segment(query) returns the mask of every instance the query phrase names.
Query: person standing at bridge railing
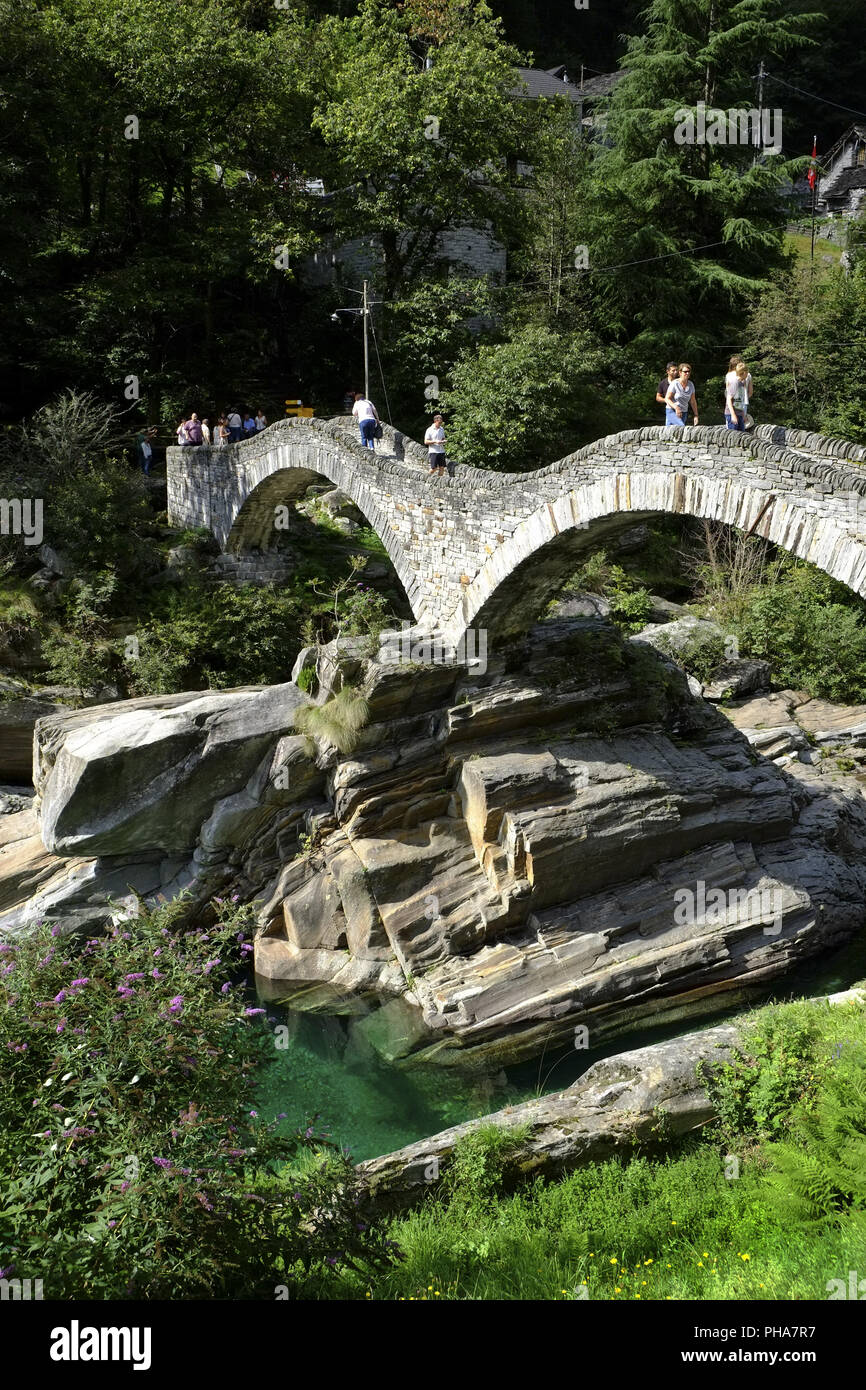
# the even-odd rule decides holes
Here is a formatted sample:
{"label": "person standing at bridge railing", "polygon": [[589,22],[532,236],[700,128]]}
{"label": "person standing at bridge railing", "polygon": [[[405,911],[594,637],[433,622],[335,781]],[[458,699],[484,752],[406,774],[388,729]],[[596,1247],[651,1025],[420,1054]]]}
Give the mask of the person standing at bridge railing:
{"label": "person standing at bridge railing", "polygon": [[227,420],[229,431],[229,442],[234,443],[241,441],[243,433],[243,428],[242,419],[238,409],[234,408],[228,415]]}
{"label": "person standing at bridge railing", "polygon": [[358,421],[361,443],[375,452],[376,427],[379,423],[379,417],[376,408],[371,401],[365,398],[361,392],[356,392],[352,415]]}
{"label": "person standing at bridge railing", "polygon": [[659,383],[656,395],[656,402],[665,406],[667,392],[671,384],[675,379],[678,373],[678,367],[676,362],[668,362],[666,370],[666,375]]}
{"label": "person standing at bridge railing", "polygon": [[728,430],[745,431],[748,412],[750,374],[745,363],[740,361],[733,371],[729,372],[726,377],[725,421]]}
{"label": "person standing at bridge railing", "polygon": [[691,368],[689,363],[681,363],[679,369],[679,375],[671,383],[666,394],[666,426],[685,427],[689,409],[693,411],[694,425],[698,425],[698,418],[695,388],[691,379]]}

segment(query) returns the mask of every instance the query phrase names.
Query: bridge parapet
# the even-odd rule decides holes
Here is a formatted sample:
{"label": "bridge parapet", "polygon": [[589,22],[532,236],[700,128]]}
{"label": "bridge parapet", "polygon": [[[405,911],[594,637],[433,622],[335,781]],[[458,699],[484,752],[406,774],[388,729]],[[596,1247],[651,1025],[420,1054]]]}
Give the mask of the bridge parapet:
{"label": "bridge parapet", "polygon": [[866,448],[808,432],[767,425],[743,435],[715,425],[676,430],[650,427],[612,434],[532,473],[510,474],[459,468],[455,479],[430,478],[424,447],[388,427],[378,452],[362,448],[353,423],[345,417],[335,420],[282,420],[250,440],[222,449],[169,449],[169,513],[174,521],[210,528],[224,549],[259,552],[273,546],[276,507],[302,494],[312,480],[323,477],[345,492],[360,508],[386,546],[420,628],[443,633],[456,644],[470,625],[487,625],[496,632],[516,631],[532,620],[589,548],[598,548],[608,530],[656,513],[681,513],[715,520],[756,532],[825,570],[863,595],[866,588]]}

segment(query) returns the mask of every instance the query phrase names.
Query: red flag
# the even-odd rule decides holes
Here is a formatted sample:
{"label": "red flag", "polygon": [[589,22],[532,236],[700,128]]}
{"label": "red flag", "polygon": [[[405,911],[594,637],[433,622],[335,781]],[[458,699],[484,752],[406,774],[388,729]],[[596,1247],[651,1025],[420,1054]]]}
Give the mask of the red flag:
{"label": "red flag", "polygon": [[814,191],[817,175],[817,135],[813,136],[813,147],[810,166],[808,173],[808,182],[811,190]]}

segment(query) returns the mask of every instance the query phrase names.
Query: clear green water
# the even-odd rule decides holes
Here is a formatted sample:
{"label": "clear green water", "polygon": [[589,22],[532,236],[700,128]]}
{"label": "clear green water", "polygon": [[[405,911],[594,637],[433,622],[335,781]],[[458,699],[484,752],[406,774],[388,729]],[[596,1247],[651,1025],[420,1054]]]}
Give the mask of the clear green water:
{"label": "clear green water", "polygon": [[[530,1062],[487,1075],[434,1065],[409,1071],[383,1061],[366,1040],[363,1019],[293,1011],[277,1005],[266,1005],[271,1026],[288,1025],[287,1047],[274,1050],[274,1060],[262,1074],[256,1096],[257,1109],[269,1120],[283,1113],[285,1131],[307,1127],[317,1115],[316,1128],[349,1151],[355,1161],[383,1154],[461,1122],[569,1085],[598,1059],[716,1024],[742,1009],[728,1009],[699,1019],[623,1033],[600,1048],[581,1051],[559,1047]],[[866,978],[866,930],[830,956],[804,964],[757,1002],[836,992]]]}

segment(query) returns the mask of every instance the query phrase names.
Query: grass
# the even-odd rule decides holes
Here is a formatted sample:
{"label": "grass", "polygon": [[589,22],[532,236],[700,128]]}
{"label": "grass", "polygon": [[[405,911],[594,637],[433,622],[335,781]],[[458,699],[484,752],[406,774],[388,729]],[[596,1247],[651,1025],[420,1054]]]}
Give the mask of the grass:
{"label": "grass", "polygon": [[[860,1004],[830,1007],[806,1000],[758,1010],[749,1019],[745,1056],[722,1072],[723,1120],[662,1157],[641,1154],[591,1165],[550,1183],[539,1178],[514,1193],[504,1189],[502,1161],[508,1137],[497,1133],[471,1136],[451,1178],[420,1208],[392,1221],[388,1234],[402,1248],[404,1259],[371,1282],[353,1278],[343,1296],[387,1300],[602,1300],[606,1301],[751,1300],[826,1300],[831,1279],[847,1281],[850,1269],[866,1275],[866,1223],[860,1196],[828,1220],[794,1221],[779,1194],[778,1136],[790,1137],[793,1149],[805,1151],[828,1173],[834,1166],[833,1142],[814,1122],[824,1099],[843,1078],[840,1058],[850,1058],[855,1086],[866,1040],[866,1009]],[[857,1135],[860,1118],[854,1106],[850,1127]],[[839,1137],[839,1146],[850,1145],[851,1133]]]}
{"label": "grass", "polygon": [[[817,235],[815,245],[815,266],[820,276],[826,275],[829,270],[838,266],[843,250],[840,246]],[[793,251],[799,263],[807,265],[811,264],[811,233],[789,233],[785,237],[786,249]]]}

